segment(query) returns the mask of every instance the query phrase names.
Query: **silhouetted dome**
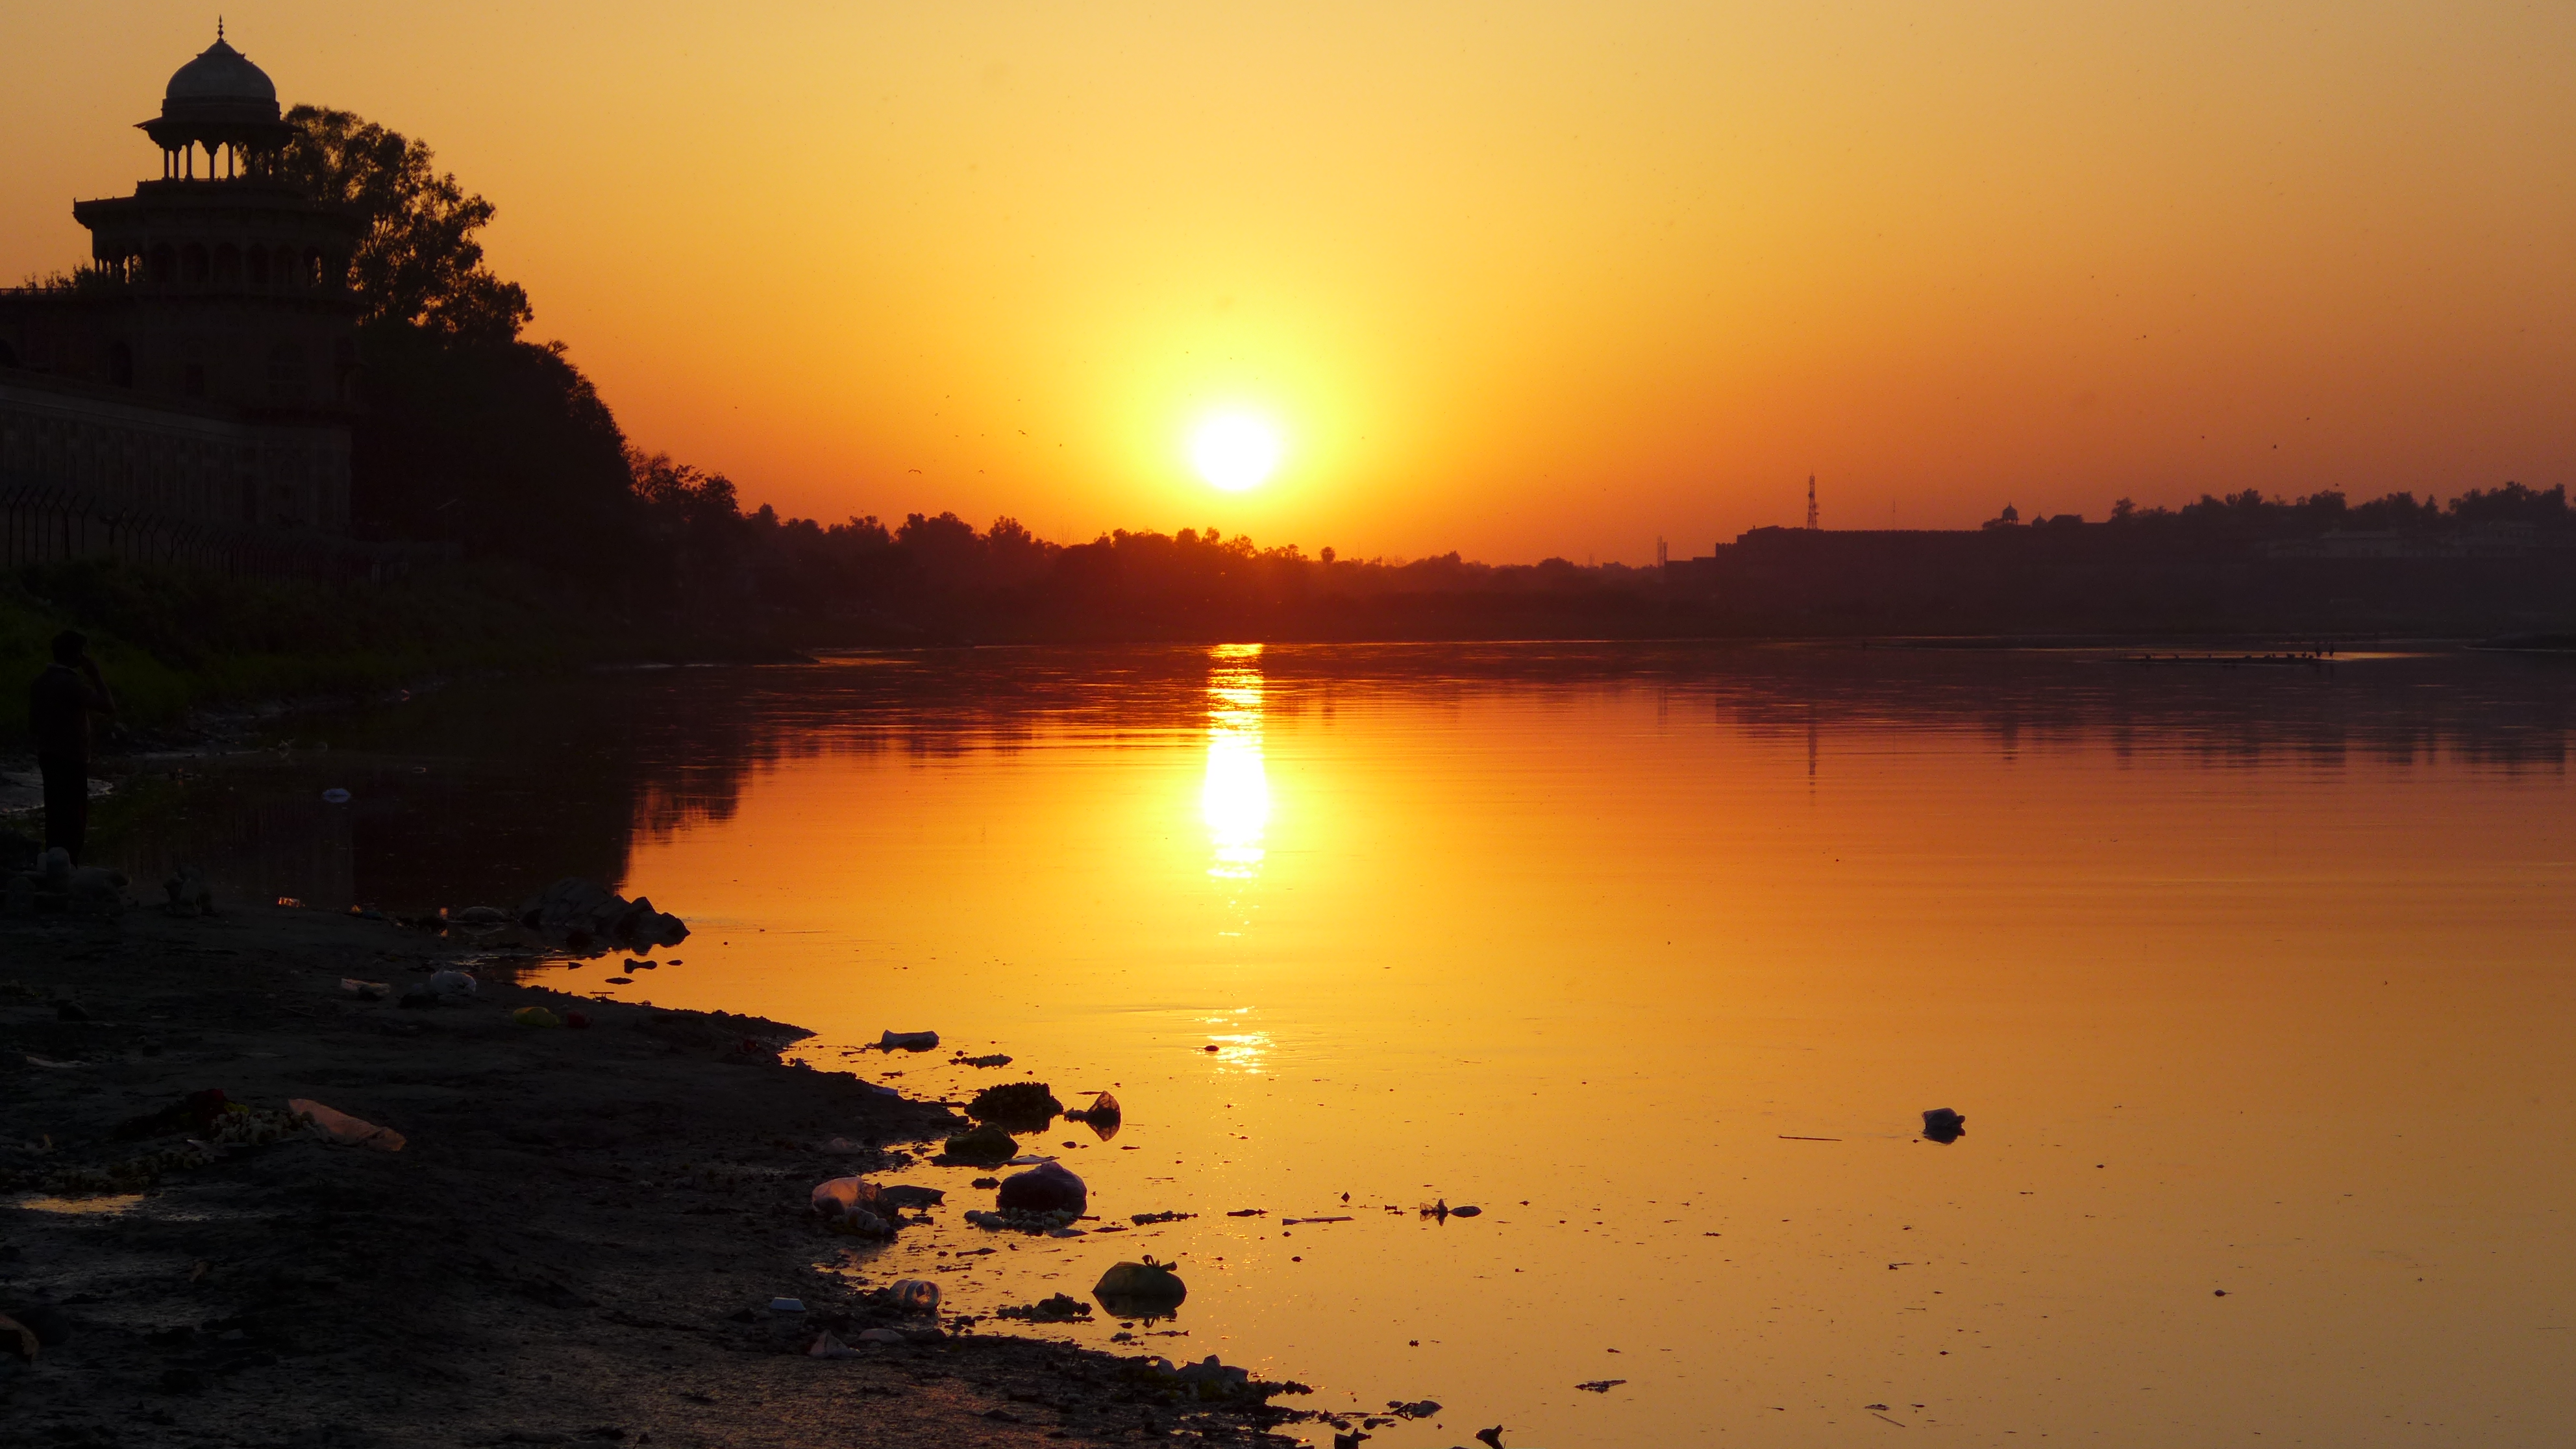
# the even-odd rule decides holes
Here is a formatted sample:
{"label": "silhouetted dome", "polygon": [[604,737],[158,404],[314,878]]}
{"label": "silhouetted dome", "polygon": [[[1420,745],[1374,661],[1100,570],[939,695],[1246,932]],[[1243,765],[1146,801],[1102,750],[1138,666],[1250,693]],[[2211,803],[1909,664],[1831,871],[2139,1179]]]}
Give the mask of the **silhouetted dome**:
{"label": "silhouetted dome", "polygon": [[279,113],[275,85],[262,70],[220,38],[213,45],[178,70],[168,84],[161,114],[170,120],[275,120]]}

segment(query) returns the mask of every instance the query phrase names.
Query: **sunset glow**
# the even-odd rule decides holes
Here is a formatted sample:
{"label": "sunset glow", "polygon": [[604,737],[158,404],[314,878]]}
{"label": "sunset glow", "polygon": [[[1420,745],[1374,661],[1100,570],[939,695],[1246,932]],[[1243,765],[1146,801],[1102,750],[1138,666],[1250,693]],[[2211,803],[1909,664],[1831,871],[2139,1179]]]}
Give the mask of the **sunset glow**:
{"label": "sunset glow", "polygon": [[1192,462],[1200,476],[1215,487],[1230,492],[1242,492],[1263,484],[1277,467],[1282,449],[1278,436],[1264,421],[1246,414],[1228,413],[1207,420],[1194,432],[1191,447]]}
{"label": "sunset glow", "polygon": [[[2562,401],[2576,388],[2576,177],[2559,153],[2576,126],[2576,27],[2566,6],[2353,7],[2308,0],[2248,8],[2006,3],[1949,14],[1884,3],[1815,8],[1631,2],[1602,7],[1324,6],[1281,11],[557,5],[476,11],[231,14],[231,33],[295,99],[349,107],[419,137],[499,214],[485,239],[497,270],[529,287],[536,339],[562,338],[639,443],[714,468],[790,515],[1012,514],[1050,538],[1209,523],[1167,398],[1258,388],[1295,400],[1297,488],[1253,488],[1216,521],[1268,543],[1506,560],[1649,557],[1659,533],[1695,552],[1749,525],[1796,522],[1815,472],[1827,527],[1972,527],[2002,504],[2100,517],[2114,497],[2177,505],[2204,493],[2548,486],[2576,465]],[[0,58],[0,127],[26,144],[0,174],[0,270],[9,280],[80,259],[69,198],[120,194],[159,163],[133,126],[210,25],[203,7],[29,7]],[[1305,441],[1305,417],[1330,419],[1330,451]]]}

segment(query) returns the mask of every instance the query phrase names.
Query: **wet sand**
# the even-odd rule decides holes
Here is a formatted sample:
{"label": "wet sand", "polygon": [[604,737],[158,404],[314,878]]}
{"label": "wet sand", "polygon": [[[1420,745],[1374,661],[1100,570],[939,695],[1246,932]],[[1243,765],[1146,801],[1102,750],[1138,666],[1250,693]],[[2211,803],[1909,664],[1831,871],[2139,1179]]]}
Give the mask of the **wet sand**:
{"label": "wet sand", "polygon": [[[349,1446],[547,1444],[1002,1446],[1146,1440],[1263,1444],[1288,1410],[1196,1403],[1133,1359],[1006,1337],[952,1317],[901,1314],[874,1301],[894,1273],[871,1268],[867,1244],[827,1235],[806,1211],[815,1181],[898,1165],[964,1124],[945,1106],[876,1095],[849,1075],[782,1064],[775,1048],[800,1034],[770,1021],[602,1003],[489,979],[471,1005],[404,1010],[394,998],[465,947],[418,927],[303,910],[246,907],[204,920],[133,910],[114,922],[0,919],[0,1307],[69,1331],[26,1366],[0,1352],[0,1419],[41,1443]],[[185,1165],[187,1131],[118,1141],[116,1126],[212,1086],[258,1110],[305,1097],[404,1135],[395,1153],[296,1134]],[[510,1012],[528,1004],[588,1014],[586,1030],[513,1026]],[[99,1177],[150,1153],[163,1164],[138,1199]],[[803,1350],[824,1326],[855,1346],[854,1358],[816,1359]],[[344,994],[343,977],[391,985],[381,1002]],[[905,1335],[900,1344],[856,1342],[877,1325]],[[862,1147],[857,1156],[821,1150],[835,1136]],[[802,1299],[804,1314],[771,1312],[777,1297]]]}

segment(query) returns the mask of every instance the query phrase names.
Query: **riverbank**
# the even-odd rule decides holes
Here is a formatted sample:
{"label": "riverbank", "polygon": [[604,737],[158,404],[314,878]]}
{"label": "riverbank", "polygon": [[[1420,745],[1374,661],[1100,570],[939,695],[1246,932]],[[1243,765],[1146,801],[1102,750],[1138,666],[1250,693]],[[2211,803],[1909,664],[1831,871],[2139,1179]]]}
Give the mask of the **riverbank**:
{"label": "riverbank", "polygon": [[[563,1443],[772,1446],[866,1442],[985,1447],[1158,1439],[1266,1443],[1258,1394],[1204,1406],[1140,1360],[988,1335],[968,1320],[889,1307],[870,1243],[827,1235],[805,1208],[815,1181],[894,1167],[963,1124],[945,1105],[887,1096],[850,1075],[783,1064],[777,1050],[803,1033],[772,1021],[609,1004],[513,984],[491,968],[470,1004],[407,1010],[401,992],[470,954],[469,944],[428,929],[316,911],[251,906],[206,919],[132,910],[116,920],[0,919],[0,1245],[0,1308],[59,1338],[22,1367],[0,1350],[0,1414],[61,1446],[126,1444],[144,1435],[212,1445],[398,1446]],[[222,1144],[219,1135],[258,1137],[290,1099],[308,1099],[402,1135],[399,1151],[330,1142],[299,1126],[272,1143]],[[251,1111],[126,1127],[213,1087]],[[513,1025],[524,1006],[588,1018],[586,1029]],[[852,1345],[848,1358],[806,1352],[823,1329]],[[344,991],[344,979],[387,984],[382,1000]]]}
{"label": "riverbank", "polygon": [[[19,689],[49,662],[48,642],[62,628],[82,629],[119,700],[118,729],[130,739],[159,743],[192,741],[228,715],[271,713],[281,706],[379,698],[438,678],[651,662],[762,661],[799,657],[756,619],[728,618],[721,627],[697,627],[659,607],[629,607],[505,561],[459,561],[380,582],[237,578],[193,569],[80,560],[0,571],[0,679]],[[26,748],[24,712],[0,709],[0,750]]]}

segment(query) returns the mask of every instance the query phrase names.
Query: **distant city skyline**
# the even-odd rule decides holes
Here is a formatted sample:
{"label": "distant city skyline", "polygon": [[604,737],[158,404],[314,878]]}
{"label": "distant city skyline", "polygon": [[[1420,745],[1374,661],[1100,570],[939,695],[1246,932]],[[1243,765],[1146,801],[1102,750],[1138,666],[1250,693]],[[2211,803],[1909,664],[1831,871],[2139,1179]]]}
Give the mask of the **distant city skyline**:
{"label": "distant city skyline", "polygon": [[[1953,17],[1882,4],[1793,17],[1755,6],[1165,8],[1033,6],[1004,15],[683,4],[644,11],[573,2],[524,13],[227,6],[227,34],[294,100],[349,108],[421,139],[500,215],[485,236],[496,270],[530,290],[537,339],[562,338],[639,444],[732,476],[746,500],[800,515],[1011,514],[1050,538],[1203,525],[1341,554],[1650,560],[1657,536],[1690,554],[1754,526],[1799,524],[1813,473],[1825,528],[1973,527],[2010,501],[2027,518],[2239,491],[2456,494],[2514,479],[2544,489],[2576,472],[2565,402],[2576,382],[2576,181],[2559,152],[2576,127],[2576,14],[2493,4],[2362,13],[2314,2],[2235,10],[2011,4]],[[124,194],[160,164],[139,132],[175,66],[213,39],[210,8],[30,11],[0,61],[0,283],[85,261],[73,200]],[[1276,473],[1238,493],[1210,487],[1191,447],[1210,417],[1243,414],[1276,431]]]}

